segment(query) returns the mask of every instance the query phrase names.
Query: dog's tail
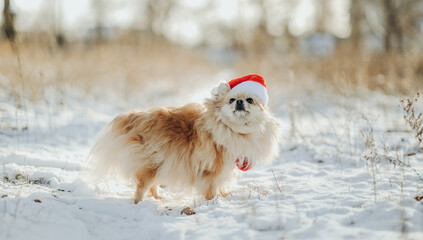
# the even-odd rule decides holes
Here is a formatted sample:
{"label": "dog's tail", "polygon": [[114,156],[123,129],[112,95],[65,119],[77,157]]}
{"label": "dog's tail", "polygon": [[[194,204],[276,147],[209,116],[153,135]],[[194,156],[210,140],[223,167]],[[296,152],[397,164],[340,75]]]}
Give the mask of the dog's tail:
{"label": "dog's tail", "polygon": [[125,132],[122,131],[121,124],[122,120],[129,115],[121,115],[117,117],[99,132],[97,136],[94,144],[87,158],[88,162],[88,166],[92,173],[94,183],[107,179],[121,179],[123,178],[131,181],[137,170],[141,168],[143,163],[142,161],[136,161],[135,157],[138,155],[140,150],[138,145],[132,143]]}

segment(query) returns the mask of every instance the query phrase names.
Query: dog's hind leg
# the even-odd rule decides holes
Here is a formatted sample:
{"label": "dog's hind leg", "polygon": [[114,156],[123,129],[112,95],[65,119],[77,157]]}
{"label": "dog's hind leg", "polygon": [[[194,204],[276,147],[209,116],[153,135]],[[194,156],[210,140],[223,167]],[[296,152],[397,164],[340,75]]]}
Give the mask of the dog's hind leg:
{"label": "dog's hind leg", "polygon": [[155,185],[151,187],[150,190],[150,191],[152,195],[155,199],[162,199],[162,197],[158,195],[157,190],[157,185]]}
{"label": "dog's hind leg", "polygon": [[136,204],[140,201],[142,201],[145,193],[151,186],[153,182],[157,172],[157,167],[156,169],[148,168],[144,168],[139,170],[136,174],[137,182],[138,180],[137,188],[135,193],[134,202]]}

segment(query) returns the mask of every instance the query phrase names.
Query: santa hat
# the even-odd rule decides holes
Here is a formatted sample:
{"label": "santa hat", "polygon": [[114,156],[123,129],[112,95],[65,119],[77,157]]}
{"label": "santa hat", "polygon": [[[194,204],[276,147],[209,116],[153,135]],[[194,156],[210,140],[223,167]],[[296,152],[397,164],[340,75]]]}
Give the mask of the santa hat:
{"label": "santa hat", "polygon": [[266,83],[263,77],[257,74],[252,74],[230,80],[228,83],[232,92],[232,90],[237,90],[246,91],[256,95],[261,101],[262,101],[263,105],[267,105],[268,99]]}

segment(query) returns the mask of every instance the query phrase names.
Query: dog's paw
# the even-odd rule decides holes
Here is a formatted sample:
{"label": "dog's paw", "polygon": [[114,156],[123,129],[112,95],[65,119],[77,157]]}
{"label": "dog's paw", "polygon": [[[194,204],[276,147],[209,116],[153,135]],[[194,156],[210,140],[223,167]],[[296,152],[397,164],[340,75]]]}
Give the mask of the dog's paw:
{"label": "dog's paw", "polygon": [[216,97],[219,97],[224,95],[230,91],[230,87],[228,83],[224,82],[220,82],[218,86],[213,88],[211,92],[212,95]]}
{"label": "dog's paw", "polygon": [[210,192],[208,192],[207,194],[206,192],[205,199],[208,201],[214,199],[216,196],[214,193]]}
{"label": "dog's paw", "polygon": [[224,198],[225,198],[230,195],[231,195],[231,192],[221,192],[220,195],[221,196]]}

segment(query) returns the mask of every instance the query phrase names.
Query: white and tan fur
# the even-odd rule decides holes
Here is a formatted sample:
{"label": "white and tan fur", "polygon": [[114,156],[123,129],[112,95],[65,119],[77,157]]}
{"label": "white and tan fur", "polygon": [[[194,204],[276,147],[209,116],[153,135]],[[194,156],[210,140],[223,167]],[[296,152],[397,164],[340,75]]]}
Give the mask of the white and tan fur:
{"label": "white and tan fur", "polygon": [[[212,98],[206,99],[204,104],[189,104],[182,107],[168,107],[154,108],[144,112],[136,111],[118,116],[99,133],[97,140],[89,156],[97,176],[119,173],[136,181],[137,185],[134,202],[142,201],[146,192],[150,191],[155,198],[160,198],[157,194],[157,184],[189,189],[193,187],[208,200],[212,199],[217,195],[226,196],[225,188],[238,170],[235,163],[236,159],[243,159],[247,157],[250,165],[265,164],[271,162],[276,156],[278,152],[279,128],[278,122],[261,103],[259,99],[253,95],[239,91],[230,91],[228,83],[221,83]],[[229,103],[231,98],[244,100],[245,111],[235,111],[235,103]],[[246,103],[245,98],[253,98],[254,104]]]}

